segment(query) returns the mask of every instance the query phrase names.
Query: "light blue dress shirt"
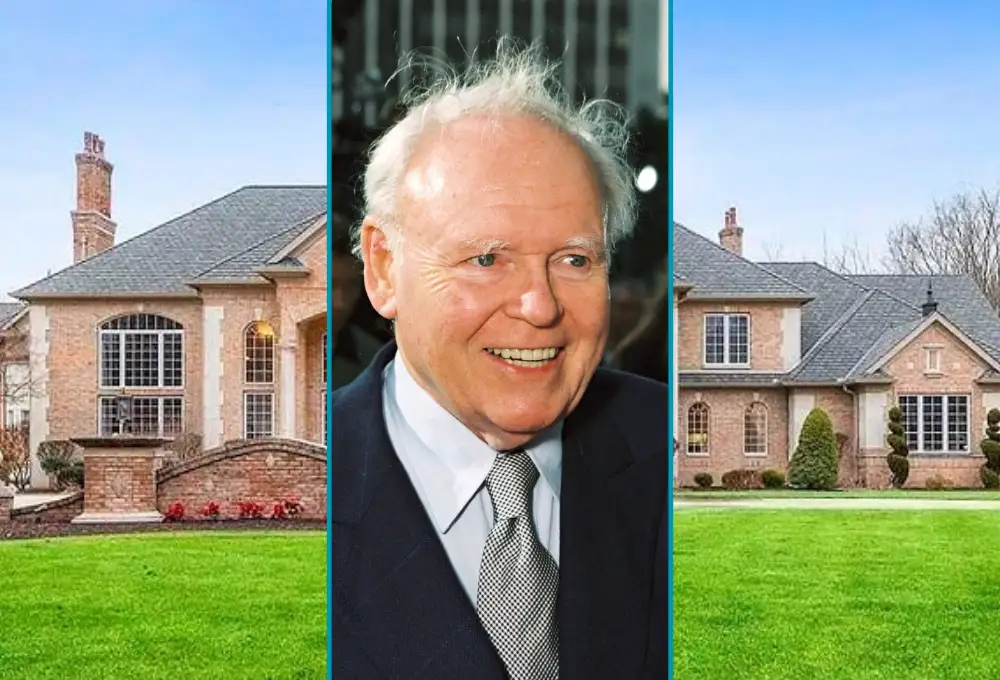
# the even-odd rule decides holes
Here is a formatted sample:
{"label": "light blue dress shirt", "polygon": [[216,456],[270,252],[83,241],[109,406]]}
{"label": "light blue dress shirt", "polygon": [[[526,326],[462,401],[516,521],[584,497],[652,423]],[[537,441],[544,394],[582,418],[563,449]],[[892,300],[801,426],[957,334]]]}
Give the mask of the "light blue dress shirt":
{"label": "light blue dress shirt", "polygon": [[[484,482],[497,455],[496,451],[476,436],[418,385],[397,353],[383,373],[383,394],[384,414],[390,440],[437,532],[459,579],[470,600],[476,606],[480,564],[486,541],[494,523],[492,503]],[[540,472],[533,494],[533,516],[539,540],[559,565],[560,496],[562,452],[561,434],[562,426],[558,424],[541,435],[525,448]]]}

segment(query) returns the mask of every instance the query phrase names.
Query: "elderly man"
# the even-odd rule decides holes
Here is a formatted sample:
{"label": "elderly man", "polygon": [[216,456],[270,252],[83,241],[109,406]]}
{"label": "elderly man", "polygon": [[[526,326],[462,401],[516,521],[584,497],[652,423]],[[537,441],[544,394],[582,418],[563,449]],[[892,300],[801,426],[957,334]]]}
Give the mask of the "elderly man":
{"label": "elderly man", "polygon": [[577,110],[554,93],[553,69],[532,50],[518,52],[502,42],[496,60],[432,83],[374,148],[365,175],[366,217],[357,230],[357,251],[363,259],[365,290],[376,311],[394,323],[395,337],[356,381],[334,393],[330,407],[332,677],[345,679],[512,680],[668,678],[668,491],[669,485],[668,388],[648,380],[599,368],[607,337],[609,314],[608,258],[615,241],[630,234],[634,211],[632,175],[622,156],[626,132],[609,104]]}

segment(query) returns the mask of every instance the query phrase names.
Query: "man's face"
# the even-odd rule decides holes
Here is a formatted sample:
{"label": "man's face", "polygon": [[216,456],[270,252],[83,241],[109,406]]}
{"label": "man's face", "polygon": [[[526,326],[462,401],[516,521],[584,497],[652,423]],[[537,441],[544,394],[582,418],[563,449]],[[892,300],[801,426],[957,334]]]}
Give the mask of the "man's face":
{"label": "man's face", "polygon": [[[494,448],[502,450],[521,445],[571,411],[579,402],[603,352],[607,336],[609,299],[600,198],[587,159],[572,141],[541,121],[512,115],[497,123],[473,116],[425,134],[407,168],[397,206],[403,237],[400,256],[385,258],[388,283],[375,291],[379,260],[372,260],[365,279],[375,307],[396,321],[396,336],[402,357],[419,383],[440,403]],[[366,240],[368,256],[377,237],[372,230]]]}

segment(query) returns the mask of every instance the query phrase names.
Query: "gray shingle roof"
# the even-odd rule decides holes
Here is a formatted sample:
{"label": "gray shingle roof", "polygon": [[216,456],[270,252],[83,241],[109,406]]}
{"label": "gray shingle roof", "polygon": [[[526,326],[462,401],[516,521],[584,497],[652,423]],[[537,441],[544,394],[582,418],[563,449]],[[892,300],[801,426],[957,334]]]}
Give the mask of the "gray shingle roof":
{"label": "gray shingle roof", "polygon": [[[195,295],[187,282],[229,261],[250,264],[250,258],[240,260],[239,256],[270,240],[280,241],[278,237],[310,217],[322,213],[326,208],[326,188],[322,186],[249,186],[240,189],[120,244],[105,252],[63,270],[13,293],[20,298],[90,295],[95,296],[123,294]],[[279,251],[283,243],[274,248],[269,254]]]}
{"label": "gray shingle roof", "polygon": [[23,303],[0,303],[0,327],[2,327],[25,308]]}
{"label": "gray shingle roof", "polygon": [[201,282],[221,282],[229,280],[265,279],[257,274],[258,270],[265,266],[272,268],[278,267],[290,269],[302,268],[302,264],[296,258],[285,258],[278,264],[267,264],[272,258],[314,224],[318,214],[308,217],[297,224],[219,263],[206,271],[202,272],[194,278]]}
{"label": "gray shingle roof", "polygon": [[809,292],[778,275],[732,252],[679,224],[675,223],[673,232],[674,242],[674,270],[676,275],[694,286],[688,297],[692,299],[770,299],[807,300],[812,297]]}
{"label": "gray shingle roof", "polygon": [[[883,339],[886,333],[892,329],[920,322],[920,311],[879,290],[870,290],[865,293],[826,333],[803,358],[798,368],[793,371],[791,378],[792,382],[831,382],[846,378],[876,343]],[[898,338],[905,337],[903,332]]]}
{"label": "gray shingle roof", "polygon": [[859,301],[866,291],[864,287],[816,263],[810,262],[793,263],[789,262],[769,262],[760,264],[765,268],[779,275],[814,294],[816,298],[804,306],[802,312],[802,353],[808,352],[826,331],[854,305]]}
{"label": "gray shingle roof", "polygon": [[[993,357],[1000,360],[1000,319],[973,279],[965,275],[931,276],[933,295],[938,304],[938,311],[972,339],[982,346]],[[928,277],[912,275],[861,275],[850,277],[856,282],[867,287],[880,289],[918,308],[926,301]]]}

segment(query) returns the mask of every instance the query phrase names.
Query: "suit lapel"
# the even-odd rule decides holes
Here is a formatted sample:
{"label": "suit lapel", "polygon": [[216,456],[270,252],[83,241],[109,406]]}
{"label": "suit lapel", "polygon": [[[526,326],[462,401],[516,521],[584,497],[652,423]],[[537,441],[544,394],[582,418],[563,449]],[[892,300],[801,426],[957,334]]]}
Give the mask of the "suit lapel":
{"label": "suit lapel", "polygon": [[641,678],[647,647],[654,559],[653,548],[659,507],[652,507],[656,494],[644,494],[644,490],[657,486],[643,481],[653,471],[635,460],[623,433],[601,407],[611,398],[594,384],[576,411],[567,419],[564,431],[560,566],[561,676],[574,679],[619,677]]}
{"label": "suit lapel", "polygon": [[457,578],[433,525],[393,449],[387,433],[382,410],[381,372],[396,350],[392,344],[384,349],[358,381],[335,397],[330,414],[336,419],[331,447],[331,529],[334,614],[350,632],[351,642],[364,650],[385,678],[441,679],[462,678],[504,679],[501,664]]}

